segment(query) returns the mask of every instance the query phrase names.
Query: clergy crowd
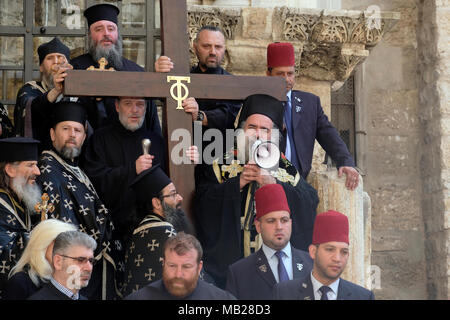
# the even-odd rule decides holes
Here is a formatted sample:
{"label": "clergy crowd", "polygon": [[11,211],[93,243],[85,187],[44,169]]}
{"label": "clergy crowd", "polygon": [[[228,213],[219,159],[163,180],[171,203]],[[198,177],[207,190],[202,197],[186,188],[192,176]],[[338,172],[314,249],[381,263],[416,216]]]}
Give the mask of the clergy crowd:
{"label": "clergy crowd", "polygon": [[[265,94],[253,94],[241,102],[187,98],[182,103],[183,111],[204,129],[217,129],[223,133],[228,129],[239,129],[233,148],[224,151],[211,163],[198,161],[207,143],[182,150],[195,168],[195,190],[191,216],[182,210],[183,197],[191,197],[177,192],[183,181],[172,181],[168,175],[166,146],[154,99],[127,97],[64,97],[64,82],[69,69],[85,70],[92,66],[97,67],[102,57],[117,71],[144,72],[143,68],[122,56],[122,40],[118,27],[119,8],[110,4],[95,4],[84,11],[88,27],[88,52],[70,60],[70,49],[56,37],[38,48],[41,80],[28,82],[19,90],[14,111],[14,128],[0,131],[0,298],[10,300],[155,300],[159,299],[256,300],[286,299],[303,300],[374,299],[373,292],[340,278],[349,257],[349,223],[345,214],[331,210],[317,214],[318,193],[306,180],[311,168],[314,145],[316,139],[336,164],[340,176],[345,176],[347,189],[353,190],[358,186],[359,175],[348,149],[324,113],[318,96],[295,89],[295,53],[291,43],[270,43],[267,48],[267,76],[284,77],[286,85],[286,103]],[[198,31],[192,47],[199,61],[190,73],[230,75],[221,65],[226,49],[224,33],[217,27],[206,25]],[[245,155],[258,143],[274,140],[278,151],[271,167],[265,167]],[[155,72],[170,72],[174,66],[169,56],[161,56],[155,63]]]}

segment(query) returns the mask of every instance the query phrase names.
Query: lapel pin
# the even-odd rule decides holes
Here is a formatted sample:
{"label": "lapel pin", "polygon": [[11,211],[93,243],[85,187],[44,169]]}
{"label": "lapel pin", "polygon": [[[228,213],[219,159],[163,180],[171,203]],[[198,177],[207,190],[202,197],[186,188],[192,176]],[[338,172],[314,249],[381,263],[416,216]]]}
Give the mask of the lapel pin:
{"label": "lapel pin", "polygon": [[302,101],[300,98],[296,97],[294,97],[296,101],[298,101],[300,104]]}
{"label": "lapel pin", "polygon": [[303,299],[306,300],[311,300],[311,297],[309,296],[307,296]]}
{"label": "lapel pin", "polygon": [[302,109],[302,107],[300,106],[296,106],[296,109],[295,109],[298,114]]}
{"label": "lapel pin", "polygon": [[263,273],[267,272],[267,267],[264,263],[264,265],[259,266],[259,269],[263,272],[265,272]]}
{"label": "lapel pin", "polygon": [[297,268],[300,272],[303,268],[303,264],[297,263]]}
{"label": "lapel pin", "polygon": [[307,288],[307,284],[306,283],[302,283],[303,288],[307,289],[305,288]]}

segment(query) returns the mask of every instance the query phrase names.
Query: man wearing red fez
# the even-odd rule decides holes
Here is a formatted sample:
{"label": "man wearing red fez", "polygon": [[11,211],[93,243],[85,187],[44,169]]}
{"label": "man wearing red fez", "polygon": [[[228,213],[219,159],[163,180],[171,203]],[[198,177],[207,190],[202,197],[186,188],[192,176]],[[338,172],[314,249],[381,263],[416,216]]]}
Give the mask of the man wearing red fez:
{"label": "man wearing red fez", "polygon": [[307,252],[292,247],[290,241],[292,226],[291,214],[283,187],[278,184],[268,184],[258,189],[255,193],[256,217],[254,222],[262,244],[261,249],[247,257],[236,262],[229,267],[226,290],[230,292],[237,298],[241,300],[263,300],[272,299],[272,292],[274,284],[284,281],[300,278],[309,274],[312,268],[312,261]]}
{"label": "man wearing red fez", "polygon": [[286,88],[287,102],[285,103],[284,120],[286,130],[283,135],[282,150],[285,150],[285,155],[295,166],[305,179],[310,172],[315,140],[317,140],[322,147],[337,165],[339,178],[346,173],[346,187],[351,190],[355,189],[359,182],[359,175],[355,167],[354,160],[350,154],[346,145],[340,137],[337,131],[329,121],[321,106],[319,97],[310,93],[297,90],[293,90],[295,83],[295,58],[294,49],[291,43],[270,43],[267,49],[267,76],[281,76],[285,78],[286,82]]}
{"label": "man wearing red fez", "polygon": [[344,214],[331,210],[328,211],[317,215],[315,222],[313,236],[313,242],[309,247],[309,253],[314,262],[313,271],[302,278],[276,285],[274,289],[274,299],[305,300],[374,300],[374,293],[360,286],[340,278],[340,277],[346,266],[349,256],[349,229],[348,218]]}
{"label": "man wearing red fez", "polygon": [[207,273],[213,277],[217,286],[225,289],[228,267],[235,262],[259,250],[261,241],[257,241],[259,235],[254,222],[257,213],[254,205],[255,191],[267,185],[279,184],[284,191],[291,214],[292,233],[289,240],[295,248],[306,251],[312,240],[313,227],[318,203],[317,191],[303,179],[295,167],[281,154],[277,153],[273,160],[278,160],[276,166],[268,169],[261,168],[255,161],[245,156],[247,150],[245,140],[271,140],[277,133],[277,129],[283,126],[283,106],[280,101],[271,96],[263,94],[255,94],[245,98],[238,120],[239,126],[242,130],[236,135],[235,145],[231,150],[215,159],[211,165],[207,164],[197,165],[195,169],[196,190],[195,195],[195,219],[197,236],[203,247],[205,256],[204,267]]}

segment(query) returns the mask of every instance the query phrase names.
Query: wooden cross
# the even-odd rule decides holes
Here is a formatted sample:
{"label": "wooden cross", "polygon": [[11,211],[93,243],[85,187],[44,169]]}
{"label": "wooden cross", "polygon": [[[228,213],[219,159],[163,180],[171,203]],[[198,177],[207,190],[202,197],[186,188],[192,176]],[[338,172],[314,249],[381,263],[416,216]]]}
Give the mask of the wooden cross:
{"label": "wooden cross", "polygon": [[[141,97],[156,97],[165,99],[165,107],[163,111],[163,133],[167,140],[167,154],[169,175],[184,199],[182,208],[192,217],[192,201],[195,187],[194,178],[194,165],[190,164],[175,165],[170,159],[171,151],[179,141],[170,141],[170,135],[176,128],[184,128],[190,132],[192,138],[192,116],[184,112],[180,107],[183,96],[201,99],[234,100],[243,100],[251,94],[269,94],[282,101],[286,100],[285,89],[285,80],[281,77],[269,77],[220,75],[206,74],[190,74],[189,51],[189,39],[187,29],[187,6],[185,1],[177,0],[163,0],[161,4],[161,24],[162,50],[165,56],[169,56],[174,63],[174,67],[170,73],[135,72],[112,72],[107,74],[97,71],[68,70],[64,88],[64,94],[70,96],[118,96]],[[188,95],[185,88],[189,90]]]}
{"label": "wooden cross", "polygon": [[55,209],[53,203],[49,202],[49,197],[47,193],[43,193],[41,197],[41,199],[42,201],[37,203],[34,208],[36,212],[41,214],[41,221],[43,221],[47,219],[47,214],[48,212],[52,213]]}

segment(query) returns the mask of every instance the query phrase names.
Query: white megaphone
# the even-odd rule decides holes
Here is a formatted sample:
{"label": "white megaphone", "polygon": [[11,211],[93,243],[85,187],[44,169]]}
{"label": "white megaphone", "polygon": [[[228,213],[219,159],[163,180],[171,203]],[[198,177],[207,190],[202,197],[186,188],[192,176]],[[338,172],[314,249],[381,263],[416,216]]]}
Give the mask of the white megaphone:
{"label": "white megaphone", "polygon": [[273,168],[279,164],[280,155],[280,151],[277,145],[271,141],[268,140],[264,141],[260,140],[256,140],[252,145],[250,155],[251,159],[261,168],[265,169],[269,169]]}

